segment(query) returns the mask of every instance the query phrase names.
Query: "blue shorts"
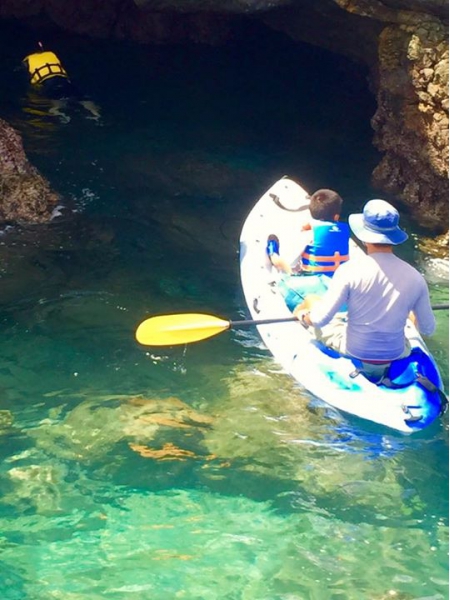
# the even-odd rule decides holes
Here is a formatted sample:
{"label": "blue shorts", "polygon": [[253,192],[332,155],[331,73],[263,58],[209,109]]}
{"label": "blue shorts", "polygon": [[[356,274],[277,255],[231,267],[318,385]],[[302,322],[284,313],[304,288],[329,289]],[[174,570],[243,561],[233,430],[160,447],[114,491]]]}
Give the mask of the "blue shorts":
{"label": "blue shorts", "polygon": [[292,275],[284,277],[278,284],[279,289],[289,309],[292,311],[303,301],[306,295],[314,294],[320,296],[324,294],[327,290],[331,280],[329,276],[321,274],[305,275],[300,274],[298,275]]}

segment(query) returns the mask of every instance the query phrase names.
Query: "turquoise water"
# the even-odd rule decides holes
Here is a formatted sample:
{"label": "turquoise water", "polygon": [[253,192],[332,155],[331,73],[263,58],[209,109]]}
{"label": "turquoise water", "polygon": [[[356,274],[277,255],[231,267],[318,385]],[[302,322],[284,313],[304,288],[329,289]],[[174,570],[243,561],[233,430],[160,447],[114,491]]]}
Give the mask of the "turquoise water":
{"label": "turquoise water", "polygon": [[[338,413],[311,399],[278,369],[253,329],[234,330],[190,347],[140,348],[133,339],[137,324],[151,314],[197,311],[239,320],[247,315],[239,281],[238,240],[244,218],[258,197],[283,173],[299,178],[306,188],[333,187],[342,192],[348,212],[376,194],[368,183],[376,160],[368,121],[375,108],[365,89],[364,73],[319,50],[296,46],[272,34],[262,46],[257,31],[223,49],[142,47],[47,33],[45,38],[102,108],[101,121],[88,120],[81,108],[67,110],[68,123],[48,115],[48,104],[25,96],[14,66],[29,49],[30,33],[16,26],[2,25],[1,68],[14,73],[0,90],[1,114],[21,132],[30,158],[64,196],[62,215],[47,226],[14,227],[0,236],[2,335],[0,339],[0,597],[5,600],[185,599],[190,600],[324,600],[439,599],[448,597],[448,418],[409,438]],[[434,302],[448,302],[448,275],[439,261],[429,261],[417,248],[421,228],[403,215],[412,238],[400,251],[426,273]],[[429,342],[448,385],[448,313],[440,311],[438,331]]]}

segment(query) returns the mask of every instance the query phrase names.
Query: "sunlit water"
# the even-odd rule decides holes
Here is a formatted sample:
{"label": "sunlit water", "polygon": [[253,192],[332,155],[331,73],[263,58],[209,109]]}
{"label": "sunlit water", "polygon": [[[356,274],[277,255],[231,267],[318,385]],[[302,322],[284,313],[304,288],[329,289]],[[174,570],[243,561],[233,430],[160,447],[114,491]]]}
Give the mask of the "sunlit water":
{"label": "sunlit water", "polygon": [[[0,91],[2,115],[22,133],[28,155],[63,196],[62,215],[47,226],[14,227],[1,235],[0,376],[0,596],[2,600],[129,600],[217,600],[281,600],[440,599],[448,597],[448,418],[409,438],[330,410],[301,390],[278,368],[252,328],[228,332],[187,348],[142,348],[134,340],[135,326],[150,314],[197,311],[234,319],[247,315],[239,281],[238,242],[243,220],[258,197],[282,174],[298,177],[307,190],[329,186],[342,192],[348,213],[376,194],[369,186],[370,173],[377,160],[368,123],[374,107],[365,89],[364,75],[336,57],[271,36],[264,42],[249,33],[247,42],[220,49],[147,47],[91,41],[59,34],[41,35],[62,57],[70,72],[103,108],[100,123],[88,119],[82,109],[71,108],[65,123],[48,115],[48,103],[26,96],[15,68],[34,38],[21,28],[1,26],[3,85]],[[435,302],[448,302],[447,265],[429,260],[416,249],[419,225],[406,221],[412,239],[400,251],[425,272]],[[438,331],[429,343],[448,383],[448,312],[438,312]]]}

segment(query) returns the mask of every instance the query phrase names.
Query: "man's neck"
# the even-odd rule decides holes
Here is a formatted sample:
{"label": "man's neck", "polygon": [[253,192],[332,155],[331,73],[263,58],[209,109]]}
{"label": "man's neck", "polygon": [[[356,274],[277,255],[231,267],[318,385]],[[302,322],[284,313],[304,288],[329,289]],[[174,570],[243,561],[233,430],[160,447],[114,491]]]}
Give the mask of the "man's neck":
{"label": "man's neck", "polygon": [[366,250],[368,255],[375,253],[393,253],[393,246],[391,245],[383,245],[377,244],[365,243]]}

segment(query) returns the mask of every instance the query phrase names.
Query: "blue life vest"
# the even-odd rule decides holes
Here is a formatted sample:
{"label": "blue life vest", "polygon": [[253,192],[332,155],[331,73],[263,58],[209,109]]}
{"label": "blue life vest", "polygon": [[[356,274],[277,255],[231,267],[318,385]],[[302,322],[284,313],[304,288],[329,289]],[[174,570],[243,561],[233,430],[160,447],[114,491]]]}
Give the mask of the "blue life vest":
{"label": "blue life vest", "polygon": [[331,222],[327,221],[312,220],[313,244],[307,245],[301,256],[302,271],[306,273],[323,274],[327,275],[331,277],[338,267],[349,259],[349,246],[350,230],[348,224],[336,221]]}

